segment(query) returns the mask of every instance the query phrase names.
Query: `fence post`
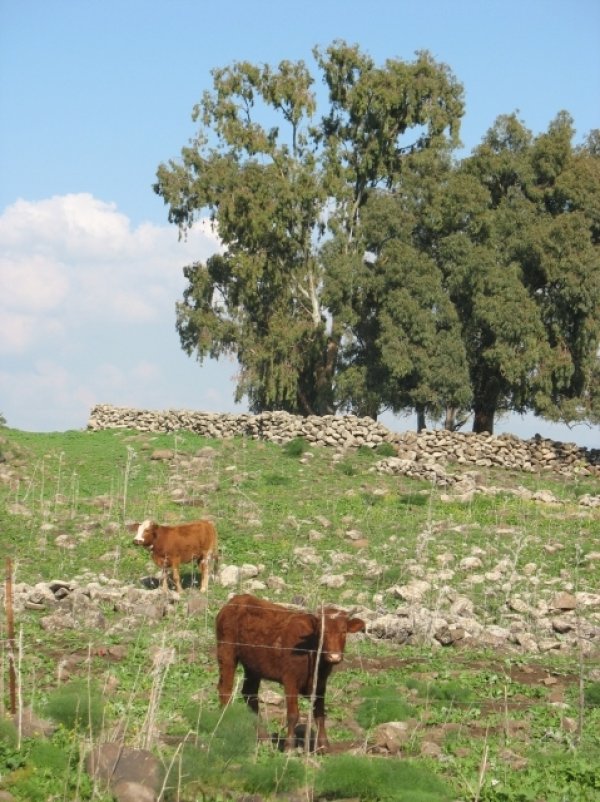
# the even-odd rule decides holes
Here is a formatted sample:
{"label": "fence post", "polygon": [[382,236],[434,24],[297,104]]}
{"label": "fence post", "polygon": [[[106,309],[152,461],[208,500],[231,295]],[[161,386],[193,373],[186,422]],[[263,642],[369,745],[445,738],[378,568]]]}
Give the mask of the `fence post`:
{"label": "fence post", "polygon": [[7,631],[8,657],[10,711],[13,716],[17,713],[16,696],[15,645],[14,620],[13,593],[13,577],[12,562],[11,558],[6,558],[6,565],[5,602],[6,609]]}

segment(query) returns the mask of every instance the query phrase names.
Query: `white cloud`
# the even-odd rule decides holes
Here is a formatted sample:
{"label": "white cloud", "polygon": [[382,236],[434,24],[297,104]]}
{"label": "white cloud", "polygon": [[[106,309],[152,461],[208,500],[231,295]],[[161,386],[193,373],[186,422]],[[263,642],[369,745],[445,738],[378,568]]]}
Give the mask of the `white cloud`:
{"label": "white cloud", "polygon": [[192,261],[205,259],[219,247],[219,242],[209,223],[201,222],[185,241],[179,241],[175,227],[143,224],[133,230],[127,217],[117,211],[115,206],[85,194],[59,196],[36,202],[20,200],[7,208],[0,217],[0,317],[13,316],[14,334],[4,333],[2,343],[5,352],[21,353],[47,339],[50,328],[60,335],[60,327],[49,327],[48,316],[59,314],[67,329],[66,336],[82,333],[95,322],[135,324],[158,320],[165,314],[173,315],[173,308],[183,289],[182,266]]}
{"label": "white cloud", "polygon": [[[59,421],[77,420],[76,426],[86,419],[91,405],[102,402],[127,404],[145,396],[155,398],[167,363],[183,358],[175,332],[175,304],[186,287],[181,268],[194,261],[203,261],[220,247],[218,237],[208,221],[202,221],[180,242],[175,226],[144,223],[136,227],[111,204],[85,193],[53,197],[39,201],[19,200],[0,213],[0,352],[3,357],[3,371],[0,375],[0,411],[11,425],[23,428],[54,428]],[[199,367],[188,359],[190,371]]]}
{"label": "white cloud", "polygon": [[40,311],[56,308],[67,295],[69,288],[68,278],[64,265],[40,254],[23,254],[0,258],[0,303],[7,308]]}
{"label": "white cloud", "polygon": [[64,338],[64,327],[60,321],[52,316],[38,317],[31,314],[14,313],[8,310],[3,310],[0,303],[0,353],[6,356],[21,356],[32,349],[35,342],[51,342]]}
{"label": "white cloud", "polygon": [[117,212],[115,205],[102,202],[87,193],[54,196],[53,198],[32,202],[20,199],[7,208],[0,219],[0,241],[4,247],[10,247],[20,250],[26,248],[44,252],[51,251],[72,259],[78,257],[90,258],[122,251],[131,235],[128,217]]}

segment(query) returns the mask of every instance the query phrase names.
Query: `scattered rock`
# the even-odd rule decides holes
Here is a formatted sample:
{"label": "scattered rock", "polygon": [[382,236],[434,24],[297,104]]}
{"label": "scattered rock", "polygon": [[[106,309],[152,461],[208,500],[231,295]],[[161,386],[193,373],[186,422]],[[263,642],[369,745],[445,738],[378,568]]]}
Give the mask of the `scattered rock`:
{"label": "scattered rock", "polygon": [[425,594],[431,589],[431,584],[424,580],[412,580],[411,582],[405,585],[392,587],[391,592],[397,597],[409,602],[419,602]]}
{"label": "scattered rock", "polygon": [[150,457],[151,460],[164,461],[168,461],[173,460],[175,456],[175,452],[169,449],[158,449],[153,451]]}
{"label": "scattered rock", "polygon": [[374,729],[370,739],[370,751],[383,751],[390,754],[398,754],[401,750],[403,746],[407,744],[410,739],[413,728],[407,722],[401,721],[393,721],[378,725]]}
{"label": "scattered rock", "polygon": [[161,787],[163,774],[161,765],[157,758],[148,750],[134,749],[115,742],[107,742],[99,745],[90,752],[86,759],[86,770],[98,783],[108,788],[114,793],[119,784],[125,794],[131,790],[131,784],[141,786],[145,789],[142,796],[137,797],[127,796],[119,797],[125,802],[136,800],[143,802],[147,799],[155,802]]}
{"label": "scattered rock", "polygon": [[570,619],[565,616],[556,617],[551,620],[551,624],[554,631],[561,634],[564,634],[570,631],[574,628],[574,624]]}
{"label": "scattered rock", "polygon": [[335,575],[333,574],[327,574],[320,577],[319,583],[329,588],[340,588],[344,586],[346,581],[344,575],[340,574]]}
{"label": "scattered rock", "polygon": [[551,607],[556,610],[574,610],[577,605],[577,601],[574,595],[568,592],[564,591],[554,596],[551,602]]}
{"label": "scattered rock", "polygon": [[[142,432],[165,432],[186,429],[203,436],[225,439],[238,436],[283,443],[300,436],[310,443],[343,449],[362,446],[374,448],[385,442],[393,444],[399,455],[381,460],[373,471],[381,473],[402,473],[427,479],[443,486],[464,483],[459,493],[469,493],[474,485],[480,493],[478,473],[453,478],[446,473],[442,462],[484,467],[497,466],[533,472],[552,471],[566,475],[582,476],[600,473],[600,449],[581,448],[572,443],[562,443],[537,436],[525,441],[508,434],[497,436],[441,430],[425,430],[417,434],[413,432],[394,433],[375,420],[351,415],[297,416],[281,411],[257,413],[225,414],[180,410],[154,411],[98,405],[89,412],[88,429],[132,428]],[[542,503],[558,503],[554,495],[542,491],[529,495]],[[173,460],[174,453],[164,449],[153,452],[153,458]],[[583,505],[600,506],[600,497],[583,496]]]}

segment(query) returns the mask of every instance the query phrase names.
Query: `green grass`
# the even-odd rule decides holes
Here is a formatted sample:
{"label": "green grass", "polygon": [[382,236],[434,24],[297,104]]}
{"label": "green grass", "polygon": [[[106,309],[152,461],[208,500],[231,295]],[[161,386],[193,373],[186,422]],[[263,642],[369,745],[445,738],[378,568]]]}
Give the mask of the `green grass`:
{"label": "green grass", "polygon": [[331,799],[353,798],[366,802],[448,802],[453,798],[450,788],[424,763],[406,760],[395,761],[345,755],[326,757],[316,779],[316,793],[320,798]]}
{"label": "green grass", "polygon": [[450,680],[450,681],[441,682],[434,680],[427,682],[407,678],[405,682],[407,688],[416,690],[421,697],[437,701],[454,704],[467,704],[473,701],[474,695],[473,690],[460,682]]}
{"label": "green grass", "polygon": [[406,699],[401,696],[397,686],[387,685],[380,687],[370,687],[365,690],[365,697],[358,706],[356,720],[365,729],[369,729],[381,723],[396,721],[403,721],[415,715],[415,709]]}
{"label": "green grass", "polygon": [[74,680],[58,687],[51,692],[44,706],[44,712],[47,716],[70,730],[77,730],[84,733],[97,734],[100,730],[104,722],[105,703],[100,692],[95,683],[88,683],[83,680]]}
{"label": "green grass", "polygon": [[[332,602],[392,614],[406,604],[389,590],[417,578],[431,583],[423,601],[443,617],[449,606],[447,592],[470,599],[479,622],[511,628],[515,616],[505,602],[516,595],[536,610],[561,589],[598,593],[600,564],[585,558],[600,542],[600,513],[577,505],[581,494],[600,494],[599,480],[481,469],[486,482],[504,491],[463,503],[441,501],[445,489],[405,477],[378,475],[373,469],[390,447],[336,453],[298,439],[283,446],[246,439],[210,440],[185,432],[149,435],[125,430],[31,434],[3,428],[2,449],[13,477],[0,485],[0,528],[15,568],[15,582],[31,584],[56,579],[86,583],[101,576],[105,585],[134,590],[158,571],[145,551],[135,547],[124,523],[149,517],[168,522],[211,516],[217,522],[224,564],[254,564],[267,588],[258,594],[284,603],[302,597],[308,606]],[[62,724],[47,748],[25,738],[19,749],[12,724],[0,717],[0,786],[20,800],[91,799],[78,762],[87,742],[107,737],[115,726],[136,746],[148,738],[168,769],[170,799],[222,798],[245,794],[321,793],[324,798],[475,800],[485,743],[490,751],[479,800],[506,802],[542,798],[544,777],[582,802],[595,790],[586,767],[597,759],[600,706],[597,677],[590,673],[593,656],[560,650],[530,656],[463,642],[459,648],[436,648],[418,639],[402,645],[362,636],[348,638],[345,662],[331,675],[327,695],[329,737],[335,748],[364,752],[370,729],[383,721],[411,719],[416,728],[411,754],[435,735],[442,751],[439,762],[425,763],[348,753],[321,758],[281,755],[268,744],[256,744],[256,721],[238,702],[222,717],[217,703],[214,617],[231,590],[211,583],[205,607],[194,613],[186,606],[198,593],[192,588],[152,620],[129,619],[128,600],[102,602],[103,628],[92,624],[46,632],[42,619],[54,612],[70,612],[69,601],[43,611],[19,609],[15,626],[24,646],[20,674],[23,704]],[[553,492],[562,505],[552,508],[511,494],[519,486]],[[506,774],[499,753],[508,747],[527,756],[527,769]],[[267,712],[269,732],[280,731],[285,713],[281,705]],[[339,590],[319,584],[323,573],[344,573],[345,583]],[[155,655],[172,649],[173,659],[163,673],[156,671]],[[170,462],[151,459],[156,449],[170,449],[177,457]],[[482,562],[477,569],[461,569],[460,561],[476,554]],[[554,705],[556,686],[541,679],[555,677],[564,688]],[[584,707],[580,711],[579,676],[584,676]],[[181,504],[176,490],[203,506]],[[150,698],[156,701],[154,724],[148,721]],[[279,592],[268,588],[272,577],[284,583]],[[166,741],[152,740],[152,726]],[[522,619],[534,627],[534,615]],[[485,579],[499,570],[499,580]]]}
{"label": "green grass", "polygon": [[484,782],[479,798],[484,802],[526,802],[542,799],[546,802],[594,802],[600,798],[600,774],[597,769],[600,764],[600,750],[590,754],[565,753],[556,749],[545,752],[530,752],[528,766],[520,771],[511,770],[499,760]]}

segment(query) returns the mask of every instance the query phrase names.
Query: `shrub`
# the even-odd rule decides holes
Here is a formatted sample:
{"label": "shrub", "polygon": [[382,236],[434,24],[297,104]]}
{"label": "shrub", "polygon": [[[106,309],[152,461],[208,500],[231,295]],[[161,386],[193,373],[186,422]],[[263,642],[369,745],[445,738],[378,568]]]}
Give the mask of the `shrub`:
{"label": "shrub", "polygon": [[473,693],[471,689],[455,681],[437,682],[426,682],[409,678],[404,682],[407,688],[417,690],[420,696],[435,700],[453,703],[469,703],[473,698]]}
{"label": "shrub", "polygon": [[586,683],[584,690],[585,703],[587,706],[600,707],[600,682],[595,681]]}
{"label": "shrub", "polygon": [[56,689],[49,697],[46,704],[46,714],[69,730],[87,730],[96,733],[101,729],[104,717],[104,700],[96,685],[77,680],[65,684]]}
{"label": "shrub", "polygon": [[252,753],[256,746],[257,734],[257,718],[244,703],[235,703],[224,709],[207,709],[199,710],[197,705],[188,706],[184,711],[184,715],[191,728],[198,733],[198,743],[204,751],[209,752],[214,760],[221,760],[226,761],[246,756]]}
{"label": "shrub", "polygon": [[0,743],[4,744],[7,746],[12,747],[17,744],[18,738],[17,730],[13,722],[0,716]]}
{"label": "shrub", "polygon": [[[215,760],[213,755],[208,752],[203,744],[193,744],[189,743],[184,746],[180,753],[169,768],[164,784],[166,800],[176,800],[192,798],[203,798],[208,790],[218,788],[219,784],[225,781],[224,773],[225,767],[220,760]],[[185,795],[181,795],[182,789],[185,789]]]}
{"label": "shrub", "polygon": [[[55,735],[55,740],[35,739],[25,739],[22,745],[19,762],[14,761],[3,764],[12,771],[5,774],[3,786],[10,790],[15,799],[31,802],[45,802],[56,799],[72,799],[87,800],[92,798],[92,785],[87,775],[81,775],[78,764],[79,752],[66,738],[61,739],[60,732]],[[4,773],[4,766],[0,765],[0,773]]]}
{"label": "shrub", "polygon": [[33,744],[29,753],[29,759],[36,767],[44,769],[50,772],[53,776],[65,773],[69,767],[69,756],[65,748],[51,742],[52,741],[39,740]]}
{"label": "shrub", "polygon": [[296,437],[283,445],[283,453],[290,457],[300,457],[308,448],[308,443],[303,437]]}
{"label": "shrub", "polygon": [[[233,776],[232,764],[241,768],[240,773],[245,777],[248,757],[256,748],[257,718],[243,703],[235,703],[224,709],[203,709],[196,705],[188,705],[182,713],[193,731],[197,733],[196,741],[187,743],[169,770],[165,782],[166,798],[175,800],[193,798],[213,798],[210,794],[231,783]],[[181,796],[181,789],[185,788],[185,796]]]}
{"label": "shrub", "polygon": [[388,442],[382,442],[376,447],[375,451],[378,456],[385,457],[390,457],[397,456],[397,449],[392,443]]}
{"label": "shrub", "polygon": [[414,715],[414,708],[403,698],[399,695],[397,687],[392,686],[366,688],[365,697],[358,707],[356,717],[357,721],[365,729],[387,722],[404,720]]}
{"label": "shrub", "polygon": [[338,462],[336,466],[337,470],[346,476],[353,476],[357,474],[357,469],[351,460],[345,459]]}
{"label": "shrub", "polygon": [[291,480],[287,477],[283,475],[274,473],[264,474],[263,480],[265,485],[274,487],[281,486],[289,485]]}
{"label": "shrub", "polygon": [[260,760],[255,763],[244,766],[243,771],[243,787],[248,793],[263,794],[286,793],[296,789],[306,781],[306,766],[296,758],[283,755],[267,755],[266,760]]}
{"label": "shrub", "polygon": [[488,775],[480,795],[481,802],[530,802],[530,800],[544,800],[544,802],[594,802],[600,798],[600,775],[597,771],[599,756],[597,748],[592,754],[571,753],[559,751],[532,755],[528,767],[518,772],[508,769],[504,773],[496,769],[493,775]]}
{"label": "shrub", "polygon": [[329,799],[358,798],[363,802],[446,802],[452,798],[451,791],[439,777],[432,772],[430,766],[413,761],[392,761],[388,759],[371,758],[349,755],[339,755],[325,758],[317,775],[315,789],[317,796]]}

